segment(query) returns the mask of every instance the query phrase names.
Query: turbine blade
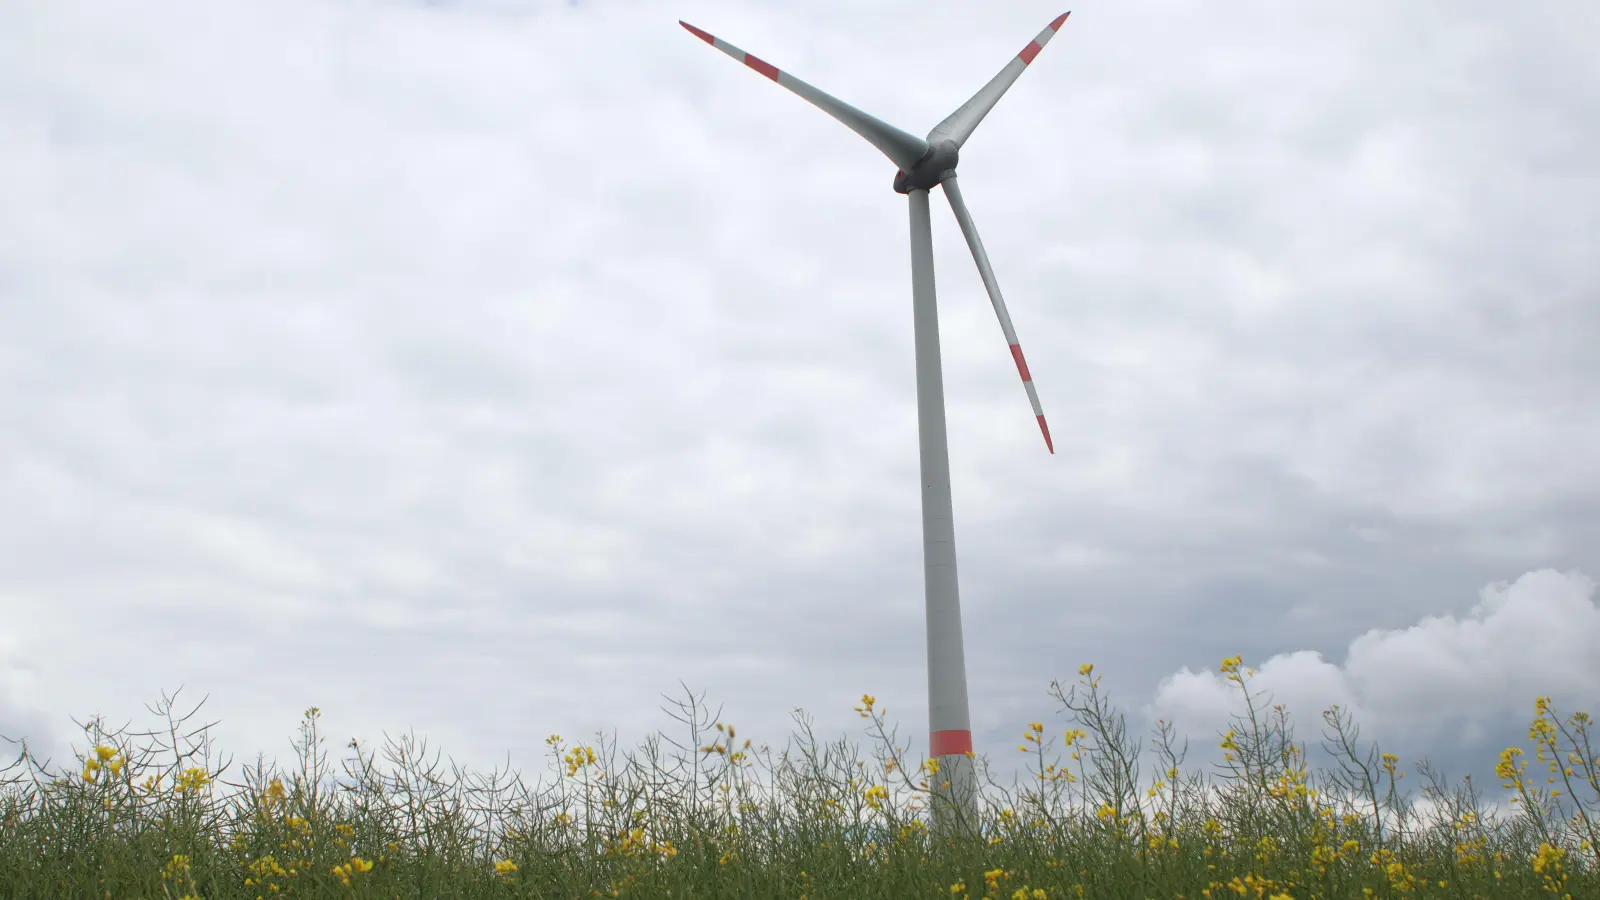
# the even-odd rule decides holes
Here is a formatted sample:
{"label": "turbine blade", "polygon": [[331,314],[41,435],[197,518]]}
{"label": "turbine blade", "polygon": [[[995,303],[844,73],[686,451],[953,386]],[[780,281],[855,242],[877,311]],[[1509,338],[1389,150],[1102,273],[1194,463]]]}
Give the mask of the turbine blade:
{"label": "turbine blade", "polygon": [[942,182],[944,191],[971,251],[1013,357],[1048,449],[1053,454],[1053,442],[1032,379],[995,277],[970,214],[963,200],[954,175],[949,175]]}
{"label": "turbine blade", "polygon": [[838,99],[746,52],[698,28],[680,20],[680,25],[699,38],[813,104],[873,144],[903,171],[909,172],[928,152],[929,144],[922,139],[892,126]]}
{"label": "turbine blade", "polygon": [[968,139],[981,121],[1068,18],[1070,11],[1056,18],[1042,31],[987,84],[965,103],[932,130],[927,137],[928,144],[935,145],[945,140],[952,140],[959,147]]}

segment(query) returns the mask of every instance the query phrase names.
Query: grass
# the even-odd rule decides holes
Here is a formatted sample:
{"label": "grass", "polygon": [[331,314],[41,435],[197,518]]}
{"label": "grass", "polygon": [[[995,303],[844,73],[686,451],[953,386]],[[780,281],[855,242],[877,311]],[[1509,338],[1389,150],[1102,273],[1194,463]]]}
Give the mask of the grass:
{"label": "grass", "polygon": [[[1419,795],[1403,792],[1398,758],[1362,741],[1354,722],[1336,707],[1323,712],[1323,745],[1335,762],[1331,772],[1311,774],[1286,712],[1249,687],[1252,672],[1233,656],[1221,668],[1246,700],[1211,769],[1189,768],[1165,721],[1143,748],[1087,664],[1072,689],[1050,688],[1074,725],[1063,734],[1064,761],[1041,723],[1028,723],[1020,745],[1031,775],[1005,790],[977,759],[984,785],[975,822],[928,824],[929,789],[940,790],[936,761],[909,764],[871,696],[858,707],[878,745],[873,766],[845,741],[819,746],[803,713],[795,713],[802,731],[777,758],[713,717],[692,694],[678,706],[692,739],[664,762],[659,734],[618,761],[616,749],[547,739],[555,778],[530,790],[518,775],[471,775],[452,764],[448,778],[415,738],[386,739],[382,757],[353,739],[337,776],[329,767],[315,707],[301,721],[294,773],[214,762],[206,726],[190,730],[169,696],[153,711],[167,719],[162,731],[106,733],[99,718],[82,726],[90,742],[80,768],[54,775],[24,748],[0,782],[0,898],[557,898],[1117,898],[1600,897],[1600,766],[1587,714],[1560,720],[1546,698],[1537,699],[1529,739],[1534,759],[1516,747],[1503,753],[1496,773],[1515,797],[1507,814],[1490,808],[1469,776],[1452,785],[1425,761],[1418,766]],[[1140,768],[1154,758],[1154,779]]]}

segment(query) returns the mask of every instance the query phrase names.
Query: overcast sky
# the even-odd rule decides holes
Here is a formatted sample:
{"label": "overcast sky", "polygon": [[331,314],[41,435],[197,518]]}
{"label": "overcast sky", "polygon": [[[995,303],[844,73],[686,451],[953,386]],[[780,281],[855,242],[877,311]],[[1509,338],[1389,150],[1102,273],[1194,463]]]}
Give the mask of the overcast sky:
{"label": "overcast sky", "polygon": [[[64,751],[91,714],[142,728],[163,690],[199,700],[224,753],[284,761],[302,709],[320,705],[331,748],[413,730],[470,767],[544,772],[545,735],[682,733],[661,707],[686,684],[756,742],[783,746],[802,707],[822,737],[870,742],[851,706],[871,691],[918,755],[927,751],[922,575],[906,202],[883,155],[829,117],[685,33],[684,19],[918,135],[969,97],[1066,5],[1039,2],[300,0],[246,3],[53,1],[0,6],[0,734]],[[1006,296],[1056,441],[1048,455],[953,215],[932,199],[958,551],[975,742],[1007,783],[1026,722],[1068,727],[1047,687],[1093,661],[1134,726],[1174,717],[1206,748],[1227,720],[1217,661],[1239,652],[1316,742],[1319,710],[1336,701],[1402,755],[1487,774],[1500,747],[1523,738],[1535,696],[1600,713],[1600,354],[1599,5],[1580,2],[1085,2],[962,149],[962,186]]]}

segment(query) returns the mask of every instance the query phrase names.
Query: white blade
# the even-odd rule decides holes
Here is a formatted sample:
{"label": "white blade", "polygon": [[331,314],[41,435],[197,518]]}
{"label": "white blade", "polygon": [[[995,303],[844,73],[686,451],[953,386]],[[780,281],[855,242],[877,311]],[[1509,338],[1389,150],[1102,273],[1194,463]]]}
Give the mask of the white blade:
{"label": "white blade", "polygon": [[1031,376],[995,277],[971,217],[962,198],[954,174],[942,180],[942,186],[975,260],[982,280],[998,318],[1049,451],[1053,454],[1053,444]]}
{"label": "white blade", "polygon": [[967,140],[981,121],[1067,19],[1071,12],[1067,12],[1055,19],[975,95],[931,131],[926,141],[935,145],[945,140],[952,140],[959,147]]}
{"label": "white blade", "polygon": [[930,148],[926,141],[892,126],[848,104],[704,31],[680,20],[680,24],[691,33],[815,105],[872,143],[903,171],[910,172]]}

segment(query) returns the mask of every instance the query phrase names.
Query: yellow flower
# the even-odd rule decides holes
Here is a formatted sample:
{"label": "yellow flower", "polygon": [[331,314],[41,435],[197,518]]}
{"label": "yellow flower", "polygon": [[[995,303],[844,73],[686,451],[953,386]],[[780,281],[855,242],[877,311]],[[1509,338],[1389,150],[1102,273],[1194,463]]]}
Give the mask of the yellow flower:
{"label": "yellow flower", "polygon": [[1091,675],[1095,665],[1091,663],[1086,663],[1081,665],[1078,671],[1080,676],[1087,677]]}
{"label": "yellow flower", "polygon": [[1496,775],[1504,781],[1503,787],[1514,787],[1526,765],[1518,760],[1523,754],[1522,749],[1515,747],[1509,747],[1501,753],[1499,762],[1496,767]]}
{"label": "yellow flower", "polygon": [[879,809],[883,800],[887,797],[887,791],[885,787],[881,785],[874,785],[865,792],[865,798],[869,805],[874,809]]}
{"label": "yellow flower", "polygon": [[1558,872],[1561,868],[1561,861],[1565,854],[1563,849],[1554,847],[1547,843],[1541,843],[1539,850],[1533,860],[1533,866],[1536,872],[1544,873],[1547,868],[1552,868]]}
{"label": "yellow flower", "polygon": [[185,855],[180,854],[173,856],[163,869],[162,879],[174,879],[183,874],[187,874],[190,868],[189,857]]}
{"label": "yellow flower", "polygon": [[859,713],[862,718],[869,718],[874,709],[875,697],[869,694],[864,694],[861,699],[862,706],[854,707],[855,711]]}
{"label": "yellow flower", "polygon": [[497,875],[504,876],[517,871],[518,869],[517,865],[511,860],[500,860],[495,863],[494,867]]}
{"label": "yellow flower", "polygon": [[185,770],[179,778],[174,790],[180,793],[191,793],[210,784],[211,780],[204,768],[192,767]]}

